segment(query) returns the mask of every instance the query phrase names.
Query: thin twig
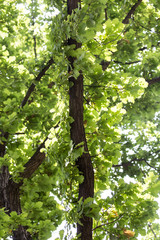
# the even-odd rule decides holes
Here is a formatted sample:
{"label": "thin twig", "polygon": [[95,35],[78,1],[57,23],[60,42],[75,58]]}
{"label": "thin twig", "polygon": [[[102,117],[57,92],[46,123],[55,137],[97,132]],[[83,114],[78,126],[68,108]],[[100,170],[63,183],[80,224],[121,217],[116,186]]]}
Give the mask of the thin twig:
{"label": "thin twig", "polygon": [[98,112],[98,110],[92,106],[88,100],[84,97],[83,97],[88,105],[94,109],[94,110]]}
{"label": "thin twig", "polygon": [[117,222],[120,218],[122,218],[124,214],[121,214],[118,218],[111,222],[106,223],[99,225],[93,229],[92,230],[92,231],[96,230],[96,229],[104,226],[107,225]]}
{"label": "thin twig", "polygon": [[123,164],[112,165],[112,167],[121,167],[130,166],[134,163],[131,162],[144,162],[151,168],[152,168],[157,171],[160,171],[160,170],[153,166],[148,163],[147,160],[143,159],[135,159],[137,158],[130,160],[132,161],[121,163]]}
{"label": "thin twig", "polygon": [[140,60],[135,61],[131,62],[124,62],[124,63],[119,61],[115,61],[113,60],[112,62],[120,64],[128,65],[135,64],[141,62]]}
{"label": "thin twig", "polygon": [[158,239],[156,235],[156,234],[152,228],[151,223],[148,223],[148,225],[153,234],[156,240],[157,239]]}

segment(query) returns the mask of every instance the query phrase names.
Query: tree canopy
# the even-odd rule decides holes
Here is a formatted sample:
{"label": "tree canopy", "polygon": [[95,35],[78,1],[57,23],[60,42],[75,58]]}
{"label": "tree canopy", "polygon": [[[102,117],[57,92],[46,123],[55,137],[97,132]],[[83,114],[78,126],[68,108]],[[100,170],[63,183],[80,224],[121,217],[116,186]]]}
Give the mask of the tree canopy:
{"label": "tree canopy", "polygon": [[[0,0],[0,7],[0,113],[0,239],[29,240],[46,240],[50,238],[53,231],[65,220],[66,228],[59,231],[59,239],[103,240],[130,239],[156,239],[160,237],[160,225],[154,222],[157,217],[158,204],[156,200],[160,191],[160,109],[159,105],[160,63],[160,2],[156,0],[27,0]],[[77,235],[73,237],[72,228],[77,228]]]}

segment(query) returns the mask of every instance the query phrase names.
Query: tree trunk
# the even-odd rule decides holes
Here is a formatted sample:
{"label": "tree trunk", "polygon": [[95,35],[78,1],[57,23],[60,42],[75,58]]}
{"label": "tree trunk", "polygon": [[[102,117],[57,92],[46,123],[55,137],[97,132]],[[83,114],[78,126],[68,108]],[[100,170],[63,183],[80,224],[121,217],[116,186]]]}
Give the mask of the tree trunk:
{"label": "tree trunk", "polygon": [[[80,172],[84,177],[83,183],[79,185],[79,200],[82,196],[83,200],[89,197],[94,197],[94,175],[93,168],[90,155],[88,149],[85,135],[85,131],[83,123],[83,76],[81,72],[78,78],[70,77],[68,81],[72,84],[69,90],[69,110],[70,116],[75,120],[71,124],[70,135],[71,133],[71,138],[75,146],[80,143],[84,142],[84,152],[82,156],[78,158],[76,163]],[[80,234],[80,240],[92,240],[92,226],[93,222],[92,218],[87,217],[83,216],[80,220],[83,225],[77,224],[77,234]],[[67,5],[68,3],[68,14],[71,14],[74,9],[78,7],[78,3],[81,1],[75,0],[68,0]],[[73,39],[68,39],[68,45],[75,44],[75,50],[81,47],[80,43]],[[68,59],[70,64],[69,71],[74,70],[74,64],[75,58],[69,57]]]}
{"label": "tree trunk", "polygon": [[[15,183],[12,179],[7,166],[3,166],[0,170],[0,208],[4,208],[6,212],[9,216],[12,211],[16,211],[18,213],[16,214],[21,214],[20,194],[20,184]],[[13,240],[32,240],[31,236],[30,235],[23,226],[19,226],[17,230],[13,231],[13,236],[12,234]],[[3,157],[4,157],[5,153],[6,144],[8,136],[8,133],[3,133],[1,130],[1,137],[5,138],[6,139],[4,142],[4,139],[1,145],[0,143],[0,156]]]}
{"label": "tree trunk", "polygon": [[13,240],[22,240],[20,239],[25,240],[32,240],[32,239],[31,235],[27,232],[25,227],[21,226],[19,226],[19,228],[15,231],[13,231]]}

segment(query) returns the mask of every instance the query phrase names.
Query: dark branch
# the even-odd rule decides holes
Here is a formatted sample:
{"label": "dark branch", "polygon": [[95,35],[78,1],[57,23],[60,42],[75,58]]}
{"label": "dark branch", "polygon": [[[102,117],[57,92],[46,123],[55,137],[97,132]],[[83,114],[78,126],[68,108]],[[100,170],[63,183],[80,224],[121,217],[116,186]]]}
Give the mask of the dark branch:
{"label": "dark branch", "polygon": [[[49,68],[54,62],[52,58],[47,62],[46,66],[41,70],[41,71],[35,79],[36,82],[39,82],[43,76],[44,76],[46,72]],[[21,107],[23,108],[27,102],[31,94],[34,90],[35,89],[35,85],[36,84],[32,83],[27,92],[22,102],[20,107]]]}
{"label": "dark branch", "polygon": [[34,51],[35,59],[37,59],[37,50],[36,47],[37,49],[36,44],[37,46],[36,36],[34,34],[33,38],[34,44]]}
{"label": "dark branch", "polygon": [[5,153],[5,150],[7,149],[5,149],[8,137],[9,137],[9,133],[7,132],[3,132],[3,130],[0,130],[0,157],[4,157]]}
{"label": "dark branch", "polygon": [[[148,50],[151,49],[146,46],[139,48],[139,52],[140,51]],[[158,41],[157,45],[152,44],[151,47],[152,48],[159,47],[160,45],[160,41]]]}
{"label": "dark branch", "polygon": [[108,20],[107,9],[107,5],[106,3],[106,8],[104,9],[105,13],[105,20],[107,21]]}
{"label": "dark branch", "polygon": [[[20,177],[25,178],[30,178],[31,176],[38,168],[43,162],[45,158],[45,153],[40,151],[42,148],[45,148],[45,143],[48,138],[47,136],[46,138],[40,145],[37,149],[36,151],[26,164],[24,166],[24,171],[20,173]],[[54,129],[58,127],[60,122],[58,122],[54,127]],[[22,181],[20,184],[22,184],[23,180]]]}
{"label": "dark branch", "polygon": [[129,23],[129,20],[134,13],[135,11],[142,1],[143,0],[138,0],[137,4],[136,2],[134,6],[132,6],[132,7],[125,18],[122,22],[122,23],[127,24]]}
{"label": "dark branch", "polygon": [[130,160],[132,161],[126,162],[121,163],[123,164],[112,165],[112,167],[127,167],[133,165],[133,162],[142,162],[146,160],[142,159],[135,159],[137,158]]}
{"label": "dark branch", "polygon": [[111,61],[102,60],[100,64],[102,66],[102,70],[105,71],[108,67],[110,65]]}
{"label": "dark branch", "polygon": [[42,163],[43,162],[45,158],[45,154],[44,152],[40,152],[41,149],[45,147],[45,143],[48,138],[48,136],[41,144],[33,155],[30,159],[24,166],[25,169],[24,169],[23,173],[20,173],[20,177],[25,178],[30,178],[32,175],[38,168]]}
{"label": "dark branch", "polygon": [[110,62],[108,61],[102,60],[100,64],[102,66],[102,70],[105,71],[107,69],[111,62],[115,63],[125,65],[130,65],[135,64],[140,62],[142,61],[136,60],[138,61],[128,62],[122,62],[114,60],[110,61]]}
{"label": "dark branch", "polygon": [[142,25],[140,22],[136,21],[135,21],[139,26],[147,30],[147,31],[152,32],[152,29],[150,29]]}
{"label": "dark branch", "polygon": [[112,61],[115,63],[126,65],[136,64],[137,63],[142,62],[138,60],[137,61],[129,62],[123,62],[125,63],[118,61]]}
{"label": "dark branch", "polygon": [[[148,47],[145,46],[138,49],[140,51],[148,50]],[[151,45],[151,47],[152,47],[152,46]]]}
{"label": "dark branch", "polygon": [[155,170],[160,171],[158,169],[151,165],[145,160],[144,159],[145,162],[149,167],[154,169]]}
{"label": "dark branch", "polygon": [[157,239],[158,239],[156,235],[156,234],[152,228],[152,227],[151,223],[148,223],[148,225],[153,234],[156,240]]}
{"label": "dark branch", "polygon": [[148,83],[150,85],[160,82],[160,77],[156,77],[149,80],[146,80]]}
{"label": "dark branch", "polygon": [[130,160],[132,161],[126,162],[121,163],[123,164],[112,165],[112,167],[122,167],[126,168],[133,165],[134,162],[145,162],[147,166],[148,165],[151,169],[152,168],[157,171],[159,171],[159,169],[151,165],[146,161],[148,160],[143,159],[139,159],[135,158],[135,159]]}

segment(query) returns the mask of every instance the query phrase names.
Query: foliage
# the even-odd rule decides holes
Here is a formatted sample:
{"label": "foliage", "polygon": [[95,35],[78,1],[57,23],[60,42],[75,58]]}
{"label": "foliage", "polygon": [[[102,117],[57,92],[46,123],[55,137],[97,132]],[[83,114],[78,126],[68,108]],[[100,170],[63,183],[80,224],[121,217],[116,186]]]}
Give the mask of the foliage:
{"label": "foliage", "polygon": [[[34,239],[49,239],[51,232],[57,228],[63,220],[67,220],[69,224],[76,224],[84,214],[94,219],[93,233],[95,239],[127,239],[122,230],[125,228],[135,232],[134,239],[138,239],[139,233],[146,239],[153,239],[153,234],[158,234],[159,224],[152,223],[152,228],[147,225],[158,217],[156,213],[158,206],[155,200],[160,191],[159,173],[160,169],[159,132],[159,107],[160,55],[159,47],[160,15],[160,4],[156,0],[143,1],[128,20],[128,24],[122,22],[136,1],[83,0],[80,6],[71,15],[67,15],[67,6],[66,1],[32,0],[21,1],[11,0],[2,0],[0,4],[1,11],[0,26],[0,73],[1,77],[0,86],[1,91],[0,104],[0,131],[9,133],[9,138],[1,137],[0,144],[7,142],[5,155],[0,157],[0,166],[8,166],[12,179],[17,183],[23,182],[21,189],[21,200],[22,212],[19,216],[14,210],[8,215],[4,207],[0,209],[0,239],[7,239],[19,225],[26,226]],[[70,124],[74,121],[69,115],[69,87],[68,79],[72,76],[76,78],[83,72],[84,82],[84,125],[89,152],[91,156],[95,175],[95,197],[78,201],[78,187],[84,180],[75,163],[84,151],[83,145],[74,147],[70,137]],[[40,152],[45,154],[45,158],[42,163],[31,176],[23,179],[25,167],[43,141],[45,142],[41,148]],[[66,44],[70,37],[83,45],[75,51],[75,46]],[[75,58],[73,69],[68,73],[69,62],[67,58],[71,56]],[[101,195],[105,189],[110,189],[112,196],[103,198]],[[31,85],[33,90],[23,106],[23,101]],[[127,175],[135,180],[130,182],[123,181]],[[61,230],[59,239],[66,239],[65,233]],[[49,67],[44,71],[48,63]]]}

